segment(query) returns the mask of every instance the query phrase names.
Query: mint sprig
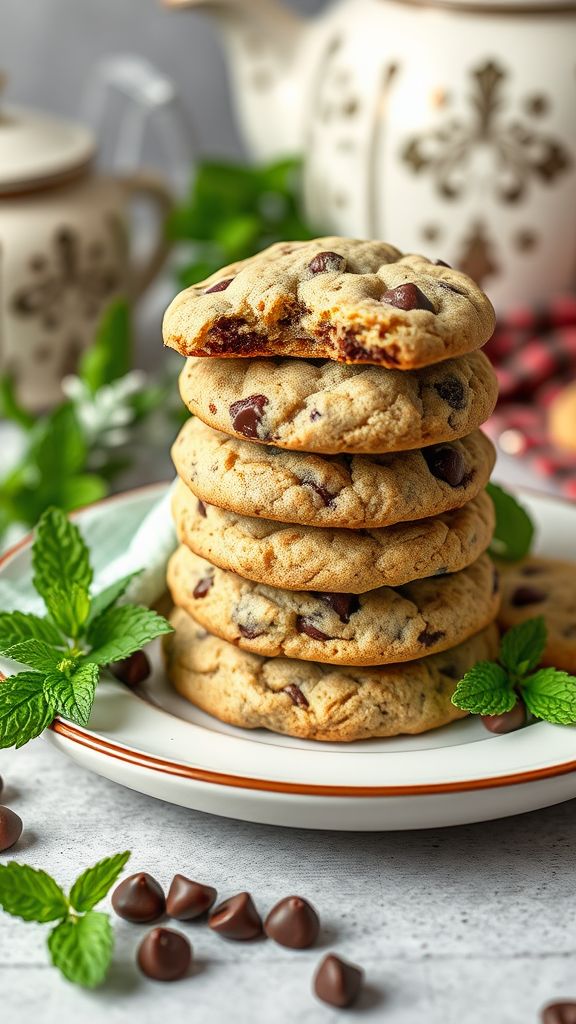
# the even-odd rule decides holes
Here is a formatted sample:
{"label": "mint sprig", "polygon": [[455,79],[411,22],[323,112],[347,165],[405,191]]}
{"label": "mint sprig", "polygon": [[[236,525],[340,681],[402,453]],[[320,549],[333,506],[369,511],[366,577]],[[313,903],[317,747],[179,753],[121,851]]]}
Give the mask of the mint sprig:
{"label": "mint sprig", "polygon": [[494,504],[496,521],[495,528],[489,552],[495,557],[507,561],[518,561],[528,555],[531,549],[535,531],[534,525],[527,511],[516,499],[512,494],[497,484],[490,482],[486,489]]}
{"label": "mint sprig", "polygon": [[52,877],[45,872],[13,861],[0,866],[0,905],[4,911],[25,921],[41,923],[58,922],[49,934],[47,943],[53,965],[71,982],[91,989],[102,983],[106,976],[112,956],[114,942],[113,929],[108,915],[92,909],[104,898],[123,870],[131,854],[126,851],[102,860],[82,873],[75,881],[68,897]]}
{"label": "mint sprig", "polygon": [[539,617],[527,620],[511,629],[503,636],[497,662],[480,662],[467,672],[456,688],[451,702],[457,707],[473,714],[494,716],[502,714],[513,709],[519,698],[523,701],[529,713],[535,717],[556,724],[567,725],[576,724],[576,677],[552,667],[546,667],[534,672],[542,657],[546,645],[547,633],[544,618]]}
{"label": "mint sprig", "polygon": [[0,685],[0,747],[21,746],[42,732],[57,714],[84,727],[88,723],[102,666],[127,657],[158,636],[172,631],[167,620],[150,609],[133,604],[117,605],[134,574],[119,579],[94,596],[91,592],[93,573],[89,551],[78,529],[60,509],[50,508],[43,515],[38,525],[32,551],[35,588],[43,600],[48,614],[44,617],[16,612],[0,612],[0,653],[30,669],[10,677]]}

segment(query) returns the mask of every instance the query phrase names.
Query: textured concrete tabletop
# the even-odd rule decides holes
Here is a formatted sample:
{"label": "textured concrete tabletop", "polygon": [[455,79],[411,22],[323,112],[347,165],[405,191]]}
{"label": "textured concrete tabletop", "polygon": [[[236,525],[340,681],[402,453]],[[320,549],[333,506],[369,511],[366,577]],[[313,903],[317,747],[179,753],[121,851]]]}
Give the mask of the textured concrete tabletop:
{"label": "textured concrete tabletop", "polygon": [[[527,1024],[538,1021],[541,1004],[558,996],[576,996],[576,951],[574,850],[576,846],[576,801],[501,822],[428,832],[363,834],[307,832],[238,823],[160,803],[87,773],[40,740],[19,751],[0,752],[0,771],[7,785],[3,798],[23,818],[26,830],[16,848],[0,855],[1,862],[14,858],[51,872],[65,886],[80,870],[104,856],[129,847],[133,852],[130,869],[146,869],[167,886],[176,870],[216,886],[223,897],[246,887],[263,913],[281,896],[298,893],[313,900],[324,922],[318,948],[294,953],[268,941],[227,943],[201,924],[178,925],[191,937],[197,963],[191,976],[173,984],[152,983],[140,975],[134,964],[135,948],[147,929],[115,918],[117,944],[109,981],[96,993],[86,993],[69,985],[48,964],[45,946],[46,927],[24,923],[0,913],[0,1021],[51,1024],[80,1020],[89,1024],[155,1024],[163,1020],[245,1024],[329,1024],[336,1021],[384,1021],[394,1024]],[[368,982],[361,1004],[355,1010],[335,1011],[316,1002],[309,985],[315,965],[326,950],[334,950],[364,966]]]}

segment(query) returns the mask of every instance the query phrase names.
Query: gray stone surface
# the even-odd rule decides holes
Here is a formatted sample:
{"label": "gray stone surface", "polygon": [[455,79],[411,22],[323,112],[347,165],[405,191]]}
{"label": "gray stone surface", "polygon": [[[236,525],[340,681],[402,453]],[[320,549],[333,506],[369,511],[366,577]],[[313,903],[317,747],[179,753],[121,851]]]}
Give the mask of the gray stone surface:
{"label": "gray stone surface", "polygon": [[415,1024],[526,1024],[538,1021],[541,1004],[555,997],[576,995],[576,942],[574,929],[576,816],[574,802],[500,822],[425,833],[360,834],[308,832],[237,823],[174,807],[134,793],[85,772],[40,740],[20,751],[0,752],[0,772],[6,780],[5,800],[22,816],[26,830],[18,846],[0,857],[17,859],[51,871],[62,884],[70,884],[78,871],[103,856],[125,848],[133,849],[131,869],[147,869],[166,886],[176,870],[215,884],[224,897],[244,887],[251,890],[263,913],[281,896],[295,892],[311,898],[322,914],[323,930],[318,949],[293,953],[268,941],[246,944],[225,942],[200,923],[182,926],[193,942],[197,965],[191,977],[169,986],[141,978],[134,964],[134,950],[147,928],[116,920],[117,946],[109,981],[98,993],[83,993],[64,982],[47,964],[44,927],[24,923],[0,914],[0,985],[2,1022],[57,1024],[78,1019],[89,1024],[155,1024],[173,1012],[173,1021],[331,1024],[344,1016],[317,1003],[310,991],[310,979],[319,957],[330,948],[366,967],[368,987],[360,1007],[344,1015],[347,1020]]}

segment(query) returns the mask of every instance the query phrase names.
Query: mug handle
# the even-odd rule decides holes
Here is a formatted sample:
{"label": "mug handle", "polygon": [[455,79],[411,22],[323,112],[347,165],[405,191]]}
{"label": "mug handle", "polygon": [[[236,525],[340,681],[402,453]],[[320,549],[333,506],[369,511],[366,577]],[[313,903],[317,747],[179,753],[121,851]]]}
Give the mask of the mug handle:
{"label": "mug handle", "polygon": [[147,257],[132,267],[130,285],[132,297],[137,299],[143,293],[162,268],[170,249],[170,244],[165,232],[165,221],[174,204],[174,199],[170,190],[161,179],[147,172],[135,172],[122,177],[121,182],[126,189],[129,198],[144,198],[156,209],[157,221],[157,235],[151,251]]}

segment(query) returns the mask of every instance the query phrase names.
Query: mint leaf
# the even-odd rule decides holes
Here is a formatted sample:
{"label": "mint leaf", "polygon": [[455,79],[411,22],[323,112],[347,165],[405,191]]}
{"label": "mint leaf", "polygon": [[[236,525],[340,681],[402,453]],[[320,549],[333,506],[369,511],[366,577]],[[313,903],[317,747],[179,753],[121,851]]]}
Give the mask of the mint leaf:
{"label": "mint leaf", "polygon": [[88,549],[75,525],[68,521],[64,512],[56,508],[50,508],[42,515],[36,530],[36,536],[32,550],[32,559],[34,571],[33,583],[38,593],[45,599],[47,594],[56,587],[67,590],[73,583],[87,591],[92,581],[92,573]]}
{"label": "mint leaf", "polygon": [[68,902],[64,893],[48,873],[11,861],[5,865],[0,865],[0,904],[7,913],[21,918],[26,921],[32,921],[43,923],[56,920],[68,915]]}
{"label": "mint leaf", "polygon": [[63,652],[56,649],[51,645],[42,640],[34,639],[27,639],[6,648],[0,648],[0,653],[22,664],[43,672],[49,672],[57,668],[63,657]]}
{"label": "mint leaf", "polygon": [[44,695],[53,707],[54,712],[82,726],[86,726],[89,720],[99,676],[99,669],[97,665],[86,662],[79,666],[73,674],[68,676],[60,672],[53,672],[46,676],[44,683]]}
{"label": "mint leaf", "polygon": [[566,672],[557,670],[553,668],[544,668],[522,681],[522,695],[527,708],[536,717],[555,724],[570,725],[576,723],[576,677],[570,675]]}
{"label": "mint leaf", "polygon": [[490,482],[486,489],[494,504],[496,515],[496,524],[490,551],[495,556],[506,561],[518,561],[527,555],[530,551],[534,535],[534,526],[530,517],[522,505],[508,492],[500,486]]}
{"label": "mint leaf", "polygon": [[90,597],[86,588],[79,583],[73,582],[68,584],[65,588],[55,583],[42,595],[51,618],[64,634],[75,639],[80,635],[88,618],[90,607]]}
{"label": "mint leaf", "polygon": [[114,941],[112,927],[107,914],[90,911],[84,917],[72,918],[59,924],[51,933],[48,939],[48,946],[53,963],[69,981],[87,988],[93,988],[102,983],[106,976],[112,955]]}
{"label": "mint leaf", "polygon": [[9,678],[0,684],[0,748],[13,746],[20,747],[41,733],[50,723],[54,716],[53,706],[46,700],[43,692],[44,676],[37,672],[22,672]]}
{"label": "mint leaf", "polygon": [[483,661],[478,663],[466,673],[464,677],[458,684],[451,701],[455,706],[474,714],[485,715],[498,715],[510,710],[515,706],[517,698],[510,684],[506,671],[496,663]]}
{"label": "mint leaf", "polygon": [[4,649],[28,639],[38,639],[54,646],[62,645],[63,640],[58,630],[48,619],[39,617],[35,615],[16,611],[0,613],[0,648]]}
{"label": "mint leaf", "polygon": [[86,655],[87,660],[100,664],[106,664],[123,659],[142,647],[157,636],[172,632],[172,628],[166,619],[149,609],[134,605],[128,604],[107,610],[92,623],[87,634],[87,638],[93,649]]}
{"label": "mint leaf", "polygon": [[70,892],[70,902],[77,911],[84,912],[92,909],[101,900],[105,897],[111,887],[119,877],[130,857],[130,851],[126,851],[104,859],[87,869],[77,878]]}
{"label": "mint leaf", "polygon": [[101,614],[117,602],[120,597],[124,594],[130,583],[142,570],[138,570],[119,579],[102,590],[102,591],[92,598],[90,613],[88,620],[88,625],[95,621]]}
{"label": "mint leaf", "polygon": [[124,376],[130,371],[132,364],[132,343],[129,305],[125,299],[117,298],[105,310],[98,325],[94,341],[81,357],[79,365],[79,375],[93,395],[101,388]]}
{"label": "mint leaf", "polygon": [[546,645],[547,633],[546,625],[543,617],[539,616],[525,621],[516,626],[509,629],[502,639],[499,659],[503,666],[511,672],[518,675],[525,675],[538,665],[542,657]]}

